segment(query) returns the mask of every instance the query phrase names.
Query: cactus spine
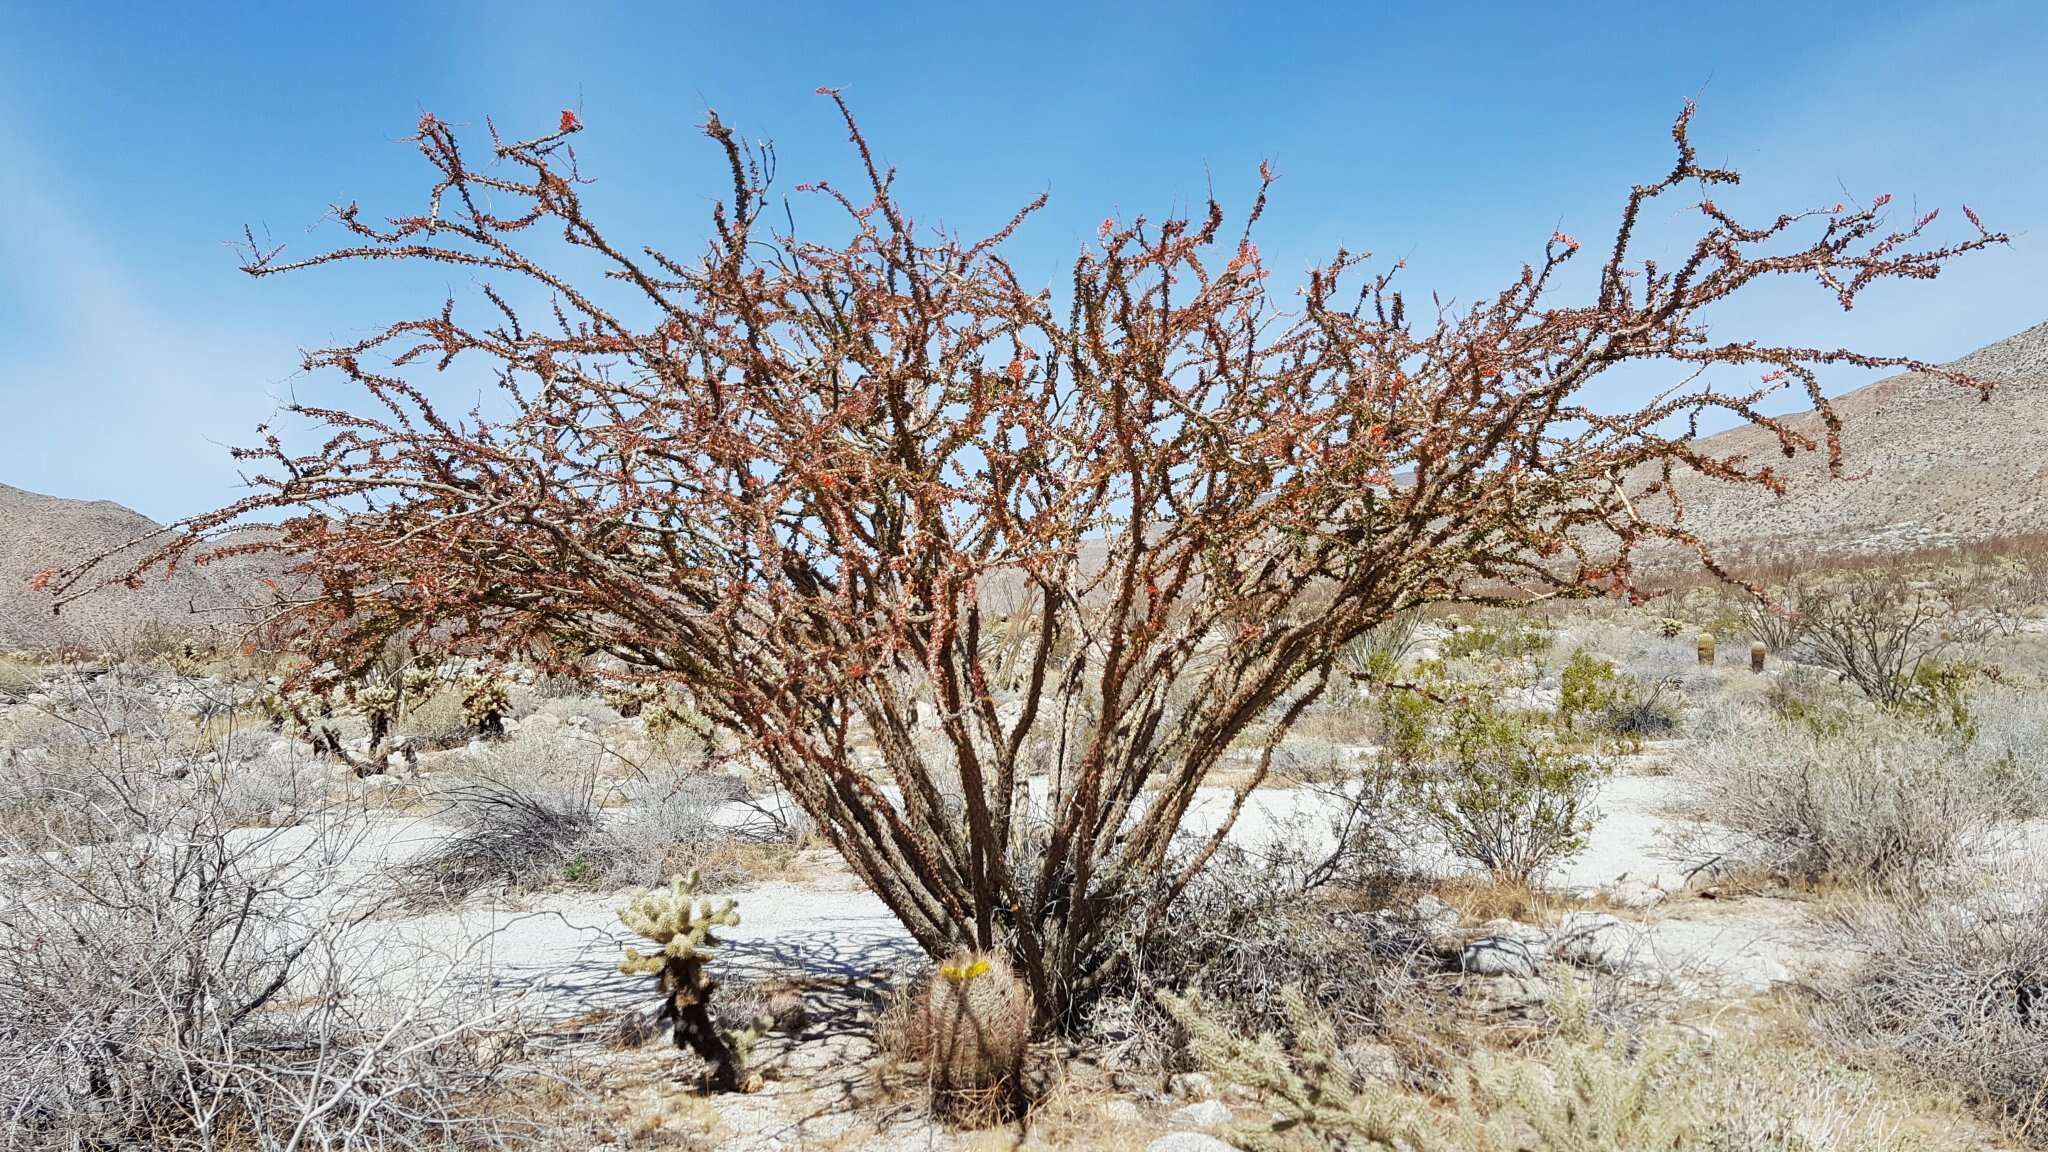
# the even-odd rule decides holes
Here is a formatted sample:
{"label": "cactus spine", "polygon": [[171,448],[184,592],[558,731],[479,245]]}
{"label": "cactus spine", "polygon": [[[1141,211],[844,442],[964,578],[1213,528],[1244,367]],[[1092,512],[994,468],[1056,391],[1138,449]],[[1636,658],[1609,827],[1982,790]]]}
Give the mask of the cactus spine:
{"label": "cactus spine", "polygon": [[674,878],[668,891],[643,892],[617,913],[629,929],[662,946],[650,955],[629,947],[619,968],[622,973],[655,975],[665,1000],[656,1020],[672,1021],[674,1045],[695,1051],[709,1066],[708,1088],[722,1093],[740,1088],[741,1063],[761,1029],[754,1026],[733,1033],[720,1028],[709,1014],[710,998],[718,985],[705,969],[718,942],[711,929],[738,925],[736,902],[728,898],[718,905],[697,897],[698,873]]}
{"label": "cactus spine", "polygon": [[1760,640],[1754,640],[1750,647],[1750,666],[1753,673],[1760,673],[1764,672],[1767,651],[1764,642]]}
{"label": "cactus spine", "polygon": [[935,1088],[943,1095],[1009,1089],[1017,1084],[1029,1038],[1032,1012],[1030,993],[1001,955],[989,953],[963,953],[942,964],[930,983],[926,999],[928,1063]]}
{"label": "cactus spine", "polygon": [[1714,636],[1707,632],[1702,632],[1697,639],[1697,650],[1698,662],[1702,665],[1711,665],[1715,662],[1716,654],[1716,642]]}

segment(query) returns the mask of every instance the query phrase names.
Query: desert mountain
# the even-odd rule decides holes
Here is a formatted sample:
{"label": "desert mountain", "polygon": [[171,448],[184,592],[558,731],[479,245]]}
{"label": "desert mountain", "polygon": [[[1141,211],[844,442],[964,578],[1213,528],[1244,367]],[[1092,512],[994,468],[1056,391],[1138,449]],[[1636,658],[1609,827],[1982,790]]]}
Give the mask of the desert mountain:
{"label": "desert mountain", "polygon": [[132,636],[149,623],[177,626],[233,625],[237,617],[222,610],[263,601],[265,591],[256,580],[274,570],[275,562],[263,557],[231,559],[201,567],[184,565],[170,578],[157,577],[136,588],[110,587],[66,606],[61,615],[52,615],[50,594],[32,588],[37,572],[68,567],[92,555],[158,530],[160,526],[145,516],[113,502],[72,500],[42,495],[0,484],[0,650],[44,648],[67,643],[99,644]]}
{"label": "desert mountain", "polygon": [[[1783,460],[1771,435],[1746,426],[1709,437],[1703,447],[1717,455],[1743,453],[1753,460],[1773,460],[1788,477],[1789,491],[1779,499],[1753,488],[1698,481],[1682,485],[1687,524],[1722,549],[1788,554],[1887,551],[1979,541],[2014,534],[2048,532],[2048,322],[1953,361],[1952,366],[1998,383],[1988,401],[1967,390],[1917,374],[1891,376],[1833,400],[1843,422],[1844,474],[1838,480],[1827,475],[1824,451]],[[1824,443],[1821,421],[1810,411],[1793,419],[1796,427]]]}

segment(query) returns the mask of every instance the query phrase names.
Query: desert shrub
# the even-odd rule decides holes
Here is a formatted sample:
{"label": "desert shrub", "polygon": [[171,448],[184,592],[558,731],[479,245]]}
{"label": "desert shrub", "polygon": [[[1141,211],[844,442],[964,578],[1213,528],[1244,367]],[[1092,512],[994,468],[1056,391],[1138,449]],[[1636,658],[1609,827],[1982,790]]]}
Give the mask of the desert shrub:
{"label": "desert shrub", "polygon": [[1436,964],[1425,954],[1426,941],[1397,920],[1378,920],[1357,908],[1356,891],[1303,887],[1315,867],[1310,854],[1278,855],[1276,850],[1254,851],[1233,843],[1223,847],[1162,917],[1155,931],[1130,936],[1120,982],[1089,1010],[1084,1030],[1093,1051],[1111,1065],[1157,1070],[1191,1068],[1185,1033],[1156,998],[1160,991],[1200,994],[1212,1012],[1249,1032],[1286,1029],[1289,1019],[1282,992],[1289,989],[1304,997],[1350,1041],[1381,1034],[1392,1020],[1428,1002],[1422,979]]}
{"label": "desert shrub", "polygon": [[1445,638],[1441,646],[1443,660],[1488,657],[1510,660],[1519,660],[1541,656],[1550,649],[1551,635],[1516,615],[1503,613],[1459,625]]}
{"label": "desert shrub", "polygon": [[441,816],[452,828],[432,850],[406,866],[414,894],[459,901],[476,892],[493,888],[532,889],[568,882],[593,883],[612,872],[614,846],[605,835],[601,813],[588,784],[550,783],[479,776],[441,791]]}
{"label": "desert shrub", "polygon": [[[659,778],[627,787],[622,805],[608,813],[604,829],[604,850],[592,857],[607,864],[599,880],[604,883],[647,883],[657,877],[695,873],[708,885],[726,887],[746,880],[758,851],[791,850],[805,842],[809,830],[799,811],[768,798],[750,797],[736,778],[713,773],[689,773]],[[726,823],[716,819],[721,804],[744,805],[743,817]]]}
{"label": "desert shrub", "polygon": [[1842,576],[1827,584],[1817,578],[1797,587],[1786,596],[1788,610],[1795,614],[1796,633],[1789,650],[1798,658],[1835,672],[1873,701],[1890,707],[1908,703],[1926,687],[1919,674],[1923,665],[1956,645],[1970,644],[1991,634],[1983,618],[1958,614],[1942,591],[1894,572],[1863,570]]}
{"label": "desert shrub", "polygon": [[1672,679],[1648,678],[1618,671],[1611,661],[1577,648],[1560,673],[1556,719],[1564,730],[1592,729],[1618,736],[1631,745],[1670,734],[1680,722]]}
{"label": "desert shrub", "polygon": [[17,703],[24,700],[41,685],[44,675],[43,669],[28,661],[0,655],[0,704]]}
{"label": "desert shrub", "polygon": [[1814,1021],[1820,1034],[1837,1049],[1860,1060],[1880,1056],[1897,1070],[1958,1091],[1989,1114],[2009,1124],[2032,1143],[2048,1147],[2048,903],[2037,899],[2018,912],[1981,904],[1876,902],[1838,921],[1839,939],[1858,959],[1817,1004]]}
{"label": "desert shrub", "polygon": [[1589,718],[1602,715],[1613,702],[1617,675],[1612,662],[1592,655],[1582,649],[1575,649],[1560,676],[1560,691],[1557,713],[1558,721],[1569,728]]}
{"label": "desert shrub", "polygon": [[1563,752],[1550,732],[1525,716],[1504,712],[1482,698],[1461,703],[1449,710],[1442,735],[1404,768],[1410,802],[1423,820],[1446,840],[1454,853],[1508,883],[1527,884],[1558,862],[1582,851],[1592,821],[1591,798],[1607,768],[1597,757]]}
{"label": "desert shrub", "polygon": [[1831,879],[1913,885],[1970,850],[2015,813],[2021,802],[2008,764],[1964,738],[1871,712],[1840,729],[1762,715],[1690,748],[1678,765],[1685,806],[1696,817],[1725,829],[1733,838],[1726,851],[1738,862],[1810,882]]}
{"label": "desert shrub", "polygon": [[425,746],[438,748],[460,745],[477,731],[466,710],[463,691],[452,685],[437,687],[407,701],[394,726],[393,737],[400,741],[413,741]]}
{"label": "desert shrub", "polygon": [[1972,694],[1970,701],[1973,737],[1970,747],[1993,781],[2008,784],[2017,807],[2015,816],[2034,819],[2048,812],[2048,693],[2010,685],[1992,685]]}
{"label": "desert shrub", "polygon": [[0,837],[25,850],[82,845],[118,826],[102,817],[107,812],[189,803],[217,806],[223,819],[238,827],[294,824],[331,791],[322,773],[290,746],[273,753],[276,736],[245,720],[242,706],[257,694],[253,687],[209,684],[178,675],[164,677],[124,664],[93,677],[58,676],[45,683],[47,702],[17,709],[0,722]]}
{"label": "desert shrub", "polygon": [[1652,679],[1631,675],[1616,677],[1599,717],[1600,727],[1632,742],[1669,736],[1680,727],[1681,716],[1672,679]]}
{"label": "desert shrub", "polygon": [[1844,735],[1869,715],[1868,703],[1852,689],[1844,690],[1839,680],[1819,669],[1794,665],[1780,671],[1770,681],[1763,695],[1763,703],[1773,717],[1823,738]]}
{"label": "desert shrub", "polygon": [[1919,719],[1935,730],[1952,734],[1966,741],[1974,739],[1977,734],[1977,721],[1971,706],[1972,690],[1986,679],[1987,670],[1968,661],[1925,659],[1914,667],[1892,702],[1893,708]]}
{"label": "desert shrub", "polygon": [[745,846],[795,843],[805,832],[800,821],[778,820],[771,809],[725,825],[713,819],[720,804],[749,799],[737,778],[707,771],[618,778],[605,770],[618,759],[609,744],[544,712],[530,719],[514,738],[489,745],[465,777],[438,791],[439,817],[448,827],[439,844],[405,867],[408,894],[420,900],[458,900],[483,889],[540,890],[564,884],[593,887],[659,883],[668,877],[696,872],[709,884],[724,886],[745,877]]}
{"label": "desert shrub", "polygon": [[148,742],[106,730],[79,754],[95,758],[77,771],[104,790],[97,802],[76,804],[69,823],[43,827],[33,850],[9,834],[0,840],[0,1079],[7,1147],[38,1150],[131,1147],[189,1150],[394,1149],[467,1146],[516,1134],[517,1124],[482,1111],[478,1094],[494,1084],[501,1065],[476,1042],[509,1026],[501,1011],[471,991],[458,998],[437,992],[474,957],[463,951],[450,971],[416,971],[417,983],[364,978],[394,971],[389,955],[368,966],[382,892],[341,886],[361,825],[345,810],[326,805],[303,828],[248,830],[218,790],[186,788]]}

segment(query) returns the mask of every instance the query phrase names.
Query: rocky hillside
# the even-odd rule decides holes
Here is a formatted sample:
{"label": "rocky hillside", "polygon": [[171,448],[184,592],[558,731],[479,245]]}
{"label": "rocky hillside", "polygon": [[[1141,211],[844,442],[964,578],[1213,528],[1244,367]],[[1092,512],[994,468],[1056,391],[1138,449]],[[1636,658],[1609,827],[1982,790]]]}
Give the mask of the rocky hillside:
{"label": "rocky hillside", "polygon": [[[1887,551],[1977,541],[2010,534],[2048,532],[2048,322],[1954,361],[1954,366],[1999,383],[1990,400],[1980,402],[1973,393],[1914,373],[1889,377],[1834,400],[1844,424],[1844,477],[1827,476],[1824,453],[1806,453],[1781,465],[1789,474],[1789,491],[1780,499],[1750,488],[1697,481],[1684,486],[1687,524],[1724,549],[1777,553]],[[1704,445],[1715,454],[1744,453],[1755,459],[1778,457],[1774,437],[1746,426],[1710,437]],[[1795,425],[1822,441],[1821,423],[1810,411],[1795,419]]]}
{"label": "rocky hillside", "polygon": [[0,484],[0,650],[44,648],[67,643],[102,644],[131,637],[148,624],[166,624],[179,627],[234,623],[234,615],[220,610],[262,601],[264,590],[255,581],[274,567],[263,558],[236,559],[198,568],[184,565],[174,577],[155,579],[138,588],[108,588],[66,607],[61,615],[52,615],[50,594],[32,588],[37,572],[64,568],[100,551],[135,539],[161,527],[145,516],[110,501],[78,501],[42,495]]}

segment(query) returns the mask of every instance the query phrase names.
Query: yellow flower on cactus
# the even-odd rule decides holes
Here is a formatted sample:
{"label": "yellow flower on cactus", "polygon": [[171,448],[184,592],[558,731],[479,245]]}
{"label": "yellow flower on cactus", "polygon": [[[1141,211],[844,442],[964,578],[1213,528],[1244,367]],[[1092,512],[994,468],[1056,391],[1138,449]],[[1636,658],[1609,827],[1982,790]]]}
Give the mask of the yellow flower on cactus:
{"label": "yellow flower on cactus", "polygon": [[963,982],[986,974],[990,969],[990,961],[983,957],[959,963],[949,963],[941,965],[940,972],[945,979],[957,983]]}

